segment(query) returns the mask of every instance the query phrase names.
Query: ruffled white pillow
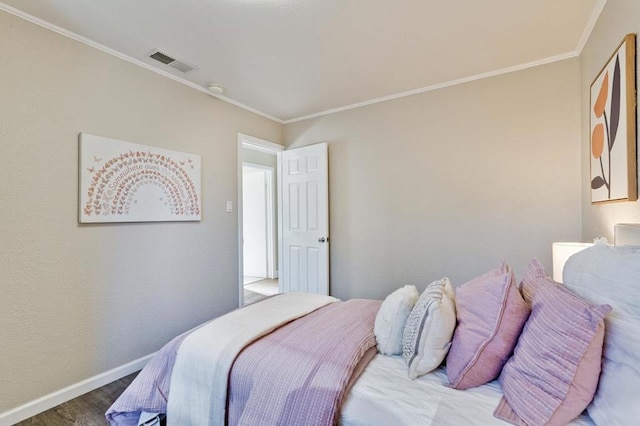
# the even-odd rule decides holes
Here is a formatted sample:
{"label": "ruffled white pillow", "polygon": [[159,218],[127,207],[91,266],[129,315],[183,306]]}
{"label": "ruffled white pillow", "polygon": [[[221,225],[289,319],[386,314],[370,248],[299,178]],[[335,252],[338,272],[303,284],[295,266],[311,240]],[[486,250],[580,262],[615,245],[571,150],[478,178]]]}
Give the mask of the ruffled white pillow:
{"label": "ruffled white pillow", "polygon": [[409,378],[414,379],[431,371],[440,365],[448,353],[456,325],[455,293],[449,279],[445,277],[428,285],[416,304],[409,317],[405,326],[403,338],[403,358],[409,368]]}
{"label": "ruffled white pillow", "polygon": [[407,319],[419,297],[419,293],[414,285],[406,285],[387,296],[383,302],[376,316],[374,327],[374,332],[377,344],[378,352],[385,355],[398,355],[402,354],[403,333]]}
{"label": "ruffled white pillow", "polygon": [[564,285],[578,295],[595,304],[609,304],[613,309],[605,318],[606,333],[602,361],[602,369],[597,390],[592,403],[587,409],[589,415],[597,425],[626,424],[637,422],[640,417],[640,404],[638,404],[638,385],[640,381],[640,340],[637,335],[640,327],[640,248],[631,246],[617,247],[609,247],[601,242],[570,257],[566,263],[563,276]]}

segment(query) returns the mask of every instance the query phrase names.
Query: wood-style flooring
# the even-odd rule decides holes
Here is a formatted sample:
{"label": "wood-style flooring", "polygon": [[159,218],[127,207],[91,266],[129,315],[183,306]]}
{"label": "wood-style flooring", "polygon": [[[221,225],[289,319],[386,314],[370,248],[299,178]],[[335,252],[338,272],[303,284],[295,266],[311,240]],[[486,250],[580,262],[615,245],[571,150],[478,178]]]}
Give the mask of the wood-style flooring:
{"label": "wood-style flooring", "polygon": [[108,425],[104,415],[106,411],[130,383],[131,383],[138,373],[137,372],[69,401],[21,422],[16,424],[16,426],[65,426],[69,425],[80,426],[99,426]]}
{"label": "wood-style flooring", "polygon": [[[139,373],[135,373],[69,401],[28,419],[16,424],[15,426],[65,426],[69,425],[80,426],[99,426],[108,425],[104,413]],[[245,305],[251,304],[268,297],[267,295],[245,289],[244,294]],[[263,280],[268,284],[274,284],[277,292],[277,280]]]}

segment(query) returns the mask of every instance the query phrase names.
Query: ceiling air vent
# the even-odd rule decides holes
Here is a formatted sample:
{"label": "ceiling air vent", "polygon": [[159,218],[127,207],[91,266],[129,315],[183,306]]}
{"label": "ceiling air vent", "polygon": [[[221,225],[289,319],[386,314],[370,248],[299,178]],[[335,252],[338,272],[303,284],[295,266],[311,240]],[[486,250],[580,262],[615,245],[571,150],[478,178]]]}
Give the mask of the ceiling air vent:
{"label": "ceiling air vent", "polygon": [[152,51],[149,55],[149,57],[184,73],[187,73],[198,68],[183,61],[178,60],[156,49]]}

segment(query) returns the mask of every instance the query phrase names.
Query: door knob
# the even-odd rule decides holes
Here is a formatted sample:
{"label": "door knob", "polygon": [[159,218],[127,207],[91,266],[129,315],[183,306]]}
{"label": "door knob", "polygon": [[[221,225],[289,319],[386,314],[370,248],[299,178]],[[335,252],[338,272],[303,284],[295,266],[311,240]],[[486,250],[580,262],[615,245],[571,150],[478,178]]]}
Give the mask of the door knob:
{"label": "door knob", "polygon": [[323,243],[328,242],[328,237],[326,238],[324,237],[320,237],[318,240],[319,243]]}

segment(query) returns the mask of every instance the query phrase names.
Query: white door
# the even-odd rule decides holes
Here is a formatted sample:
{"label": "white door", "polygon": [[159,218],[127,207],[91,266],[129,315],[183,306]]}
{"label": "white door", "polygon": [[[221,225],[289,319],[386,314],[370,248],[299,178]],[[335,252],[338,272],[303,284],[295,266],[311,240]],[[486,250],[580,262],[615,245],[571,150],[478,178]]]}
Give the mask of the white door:
{"label": "white door", "polygon": [[281,291],[286,292],[296,291],[329,295],[329,254],[328,193],[328,155],[326,142],[282,152],[282,252]]}
{"label": "white door", "polygon": [[244,243],[243,254],[243,259],[244,275],[254,277],[267,277],[267,201],[265,171],[263,170],[244,165],[243,168],[243,239]]}

